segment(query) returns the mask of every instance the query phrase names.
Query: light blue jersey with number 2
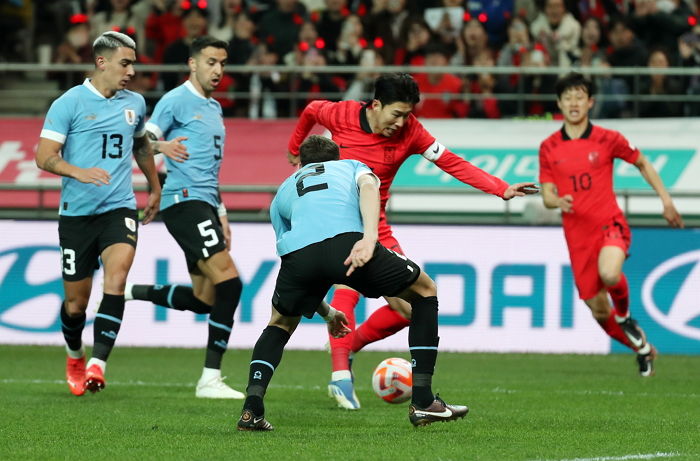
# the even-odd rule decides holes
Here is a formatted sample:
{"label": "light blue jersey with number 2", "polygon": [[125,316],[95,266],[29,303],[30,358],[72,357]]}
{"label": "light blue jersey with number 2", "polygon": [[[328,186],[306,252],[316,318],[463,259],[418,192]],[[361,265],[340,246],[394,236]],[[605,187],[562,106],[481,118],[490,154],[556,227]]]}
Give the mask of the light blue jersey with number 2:
{"label": "light blue jersey with number 2", "polygon": [[168,173],[161,197],[161,210],[185,200],[202,200],[217,208],[219,203],[218,196],[218,178],[224,150],[225,129],[220,104],[212,98],[205,98],[188,81],[165,94],[156,105],[152,116],[146,125],[146,129],[158,137],[169,140],[182,136],[189,138],[182,142],[186,147],[190,157],[182,163],[165,158]]}
{"label": "light blue jersey with number 2", "polygon": [[81,168],[99,167],[107,171],[111,177],[110,184],[98,186],[66,177],[62,177],[61,203],[59,213],[65,216],[80,216],[101,214],[118,208],[137,209],[132,183],[132,162],[133,138],[144,136],[145,102],[143,96],[128,90],[119,90],[112,98],[106,98],[86,79],[84,83],[69,90],[53,102],[46,116],[40,137],[62,143],[61,155],[66,162]]}
{"label": "light blue jersey with number 2", "polygon": [[357,183],[359,177],[365,174],[373,174],[365,164],[355,160],[337,160],[327,162],[308,164],[283,182],[271,204],[270,211],[271,221],[277,238],[277,254],[281,256],[343,233],[352,232],[363,232],[363,225],[359,205],[359,191]]}

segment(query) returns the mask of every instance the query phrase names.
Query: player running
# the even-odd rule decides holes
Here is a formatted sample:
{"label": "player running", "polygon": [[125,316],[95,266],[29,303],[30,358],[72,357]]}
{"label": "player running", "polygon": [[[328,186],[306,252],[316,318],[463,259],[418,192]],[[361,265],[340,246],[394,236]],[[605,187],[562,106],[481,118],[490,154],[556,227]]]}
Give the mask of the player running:
{"label": "player running", "polygon": [[[558,105],[564,116],[564,126],[542,142],[539,152],[542,197],[546,208],[560,208],[562,212],[563,228],[569,251],[574,278],[581,298],[591,310],[593,316],[609,336],[636,351],[640,376],[653,376],[656,350],[648,341],[644,332],[630,315],[628,282],[621,268],[628,255],[631,236],[629,226],[617,203],[612,181],[613,161],[618,158],[635,165],[645,180],[656,192],[662,201],[664,217],[672,227],[683,227],[683,221],[657,172],[645,156],[618,132],[591,125],[588,114],[594,103],[592,82],[579,73],[570,73],[558,81],[555,87]],[[608,293],[612,299],[614,308],[609,304]]]}
{"label": "player running", "polygon": [[[368,103],[353,101],[334,102],[318,100],[310,103],[303,111],[288,146],[288,159],[293,164],[298,164],[299,146],[314,125],[318,123],[330,131],[333,139],[340,147],[340,158],[359,160],[371,168],[381,181],[380,192],[381,204],[379,228],[379,243],[398,253],[404,254],[388,223],[385,210],[391,184],[399,168],[410,155],[419,154],[455,178],[487,193],[506,199],[538,192],[534,183],[520,183],[511,185],[471,164],[447,149],[434,138],[411,113],[420,98],[418,86],[410,75],[401,73],[381,76],[376,80],[373,100]],[[360,298],[357,292],[346,287],[337,287],[330,304],[345,314],[353,332],[342,339],[330,338],[332,361],[332,374],[328,390],[342,408],[353,410],[361,407],[354,390],[350,366],[350,354],[358,351],[366,345],[392,335],[410,324],[410,306],[397,298],[387,298],[388,304],[375,311],[360,327],[355,330],[354,308]]]}

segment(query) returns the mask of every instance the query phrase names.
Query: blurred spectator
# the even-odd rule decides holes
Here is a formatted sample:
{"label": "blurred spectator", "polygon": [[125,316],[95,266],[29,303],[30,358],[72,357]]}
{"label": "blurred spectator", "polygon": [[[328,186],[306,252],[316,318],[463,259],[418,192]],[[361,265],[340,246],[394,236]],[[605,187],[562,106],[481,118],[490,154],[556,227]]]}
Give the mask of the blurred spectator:
{"label": "blurred spectator", "polygon": [[363,38],[363,26],[359,16],[352,14],[346,18],[342,26],[335,51],[332,55],[332,64],[347,65],[357,65],[360,61],[362,52],[367,45],[367,40]]}
{"label": "blurred spectator", "polygon": [[506,30],[508,21],[513,15],[515,8],[515,4],[514,0],[470,0],[466,2],[467,4],[468,12],[472,17],[476,17],[484,24],[489,37],[489,43],[491,47],[496,49],[501,47],[506,40]]}
{"label": "blurred spectator", "polygon": [[575,15],[578,21],[582,24],[590,18],[597,18],[602,24],[607,24],[611,18],[625,14],[626,8],[627,0],[577,0],[576,2],[577,10]]}
{"label": "blurred spectator", "polygon": [[[465,11],[460,2],[450,2],[450,0],[443,0],[441,7],[427,8],[424,13],[424,18],[430,27],[433,33],[452,55],[457,51],[457,42],[464,21]],[[457,3],[453,7],[452,3]]]}
{"label": "blurred spectator", "polygon": [[[700,31],[690,32],[685,34],[678,39],[678,62],[681,67],[700,67]],[[684,78],[682,86],[686,89],[686,93],[693,96],[700,96],[700,76],[689,76]],[[689,102],[685,104],[684,114],[687,116],[700,116],[700,103],[696,102]],[[700,29],[697,25],[695,29]]]}
{"label": "blurred spectator", "polygon": [[[190,9],[183,9],[181,18],[185,34],[183,37],[170,44],[164,51],[163,62],[166,64],[181,64],[187,61],[190,55],[190,45],[195,38],[205,35],[208,24],[208,13],[206,9],[199,8],[190,4]],[[172,72],[168,72],[161,76],[164,91],[168,91],[181,83],[188,77],[185,75]],[[219,91],[224,82],[222,80],[217,91]]]}
{"label": "blurred spectator", "polygon": [[[642,101],[639,105],[639,117],[678,117],[683,115],[683,111],[682,102],[664,100],[663,96],[670,95],[678,96],[684,93],[680,83],[675,77],[669,75],[656,74],[648,76],[645,76],[643,80],[640,95],[649,95],[662,97],[659,101]],[[649,67],[654,68],[667,69],[670,64],[670,59],[666,51],[662,49],[655,49],[649,54],[648,63]]]}
{"label": "blurred spectator", "polygon": [[[473,95],[479,96],[471,100],[468,107],[468,117],[473,118],[483,118],[496,119],[501,118],[501,113],[499,100],[495,95],[496,92],[497,80],[493,73],[486,72],[482,72],[470,77],[468,91]],[[474,66],[481,67],[494,67],[495,63],[492,52],[485,50],[480,54],[474,57]]]}
{"label": "blurred spectator", "polygon": [[638,38],[646,45],[647,49],[654,47],[661,47],[673,53],[672,60],[676,61],[677,38],[691,29],[689,18],[693,13],[687,4],[681,0],[637,0],[634,15],[630,15],[631,26]]}
{"label": "blurred spectator", "polygon": [[574,65],[588,67],[598,67],[602,61],[606,61],[606,50],[607,46],[603,23],[599,18],[592,16],[584,21],[582,29],[580,46],[572,62]]}
{"label": "blurred spectator", "polygon": [[[641,67],[646,66],[647,58],[647,53],[641,42],[636,38],[634,33],[630,26],[630,19],[623,17],[613,18],[610,24],[609,38],[611,50],[608,56],[608,61],[612,67]],[[634,92],[638,90],[635,85],[634,76],[626,76],[620,78],[626,82],[627,92]]]}
{"label": "blurred spectator", "polygon": [[374,89],[374,82],[381,74],[368,69],[385,65],[386,61],[381,52],[371,48],[362,50],[360,61],[360,66],[369,70],[365,72],[363,71],[358,72],[353,80],[348,87],[343,97],[343,100],[367,100],[372,97]]}
{"label": "blurred spectator", "polygon": [[400,35],[399,44],[395,49],[394,64],[399,65],[423,65],[425,62],[425,53],[427,44],[432,41],[433,37],[432,31],[426,21],[421,17],[413,17],[406,20]]}
{"label": "blurred spectator", "polygon": [[246,12],[245,0],[222,0],[220,6],[218,18],[215,23],[210,23],[208,34],[221,40],[228,41],[232,38],[237,16],[242,13]]}
{"label": "blurred spectator", "polygon": [[573,59],[573,54],[578,47],[581,30],[581,25],[566,8],[564,0],[545,0],[544,9],[531,24],[531,33],[534,38],[545,46],[551,59],[552,66],[559,66],[563,67],[570,66]]}
{"label": "blurred spectator", "polygon": [[337,48],[337,44],[344,22],[350,13],[346,0],[325,0],[326,8],[319,13],[317,12],[312,15],[312,18],[316,24],[316,28],[320,37],[324,40],[326,49],[334,52]]}
{"label": "blurred spectator", "polygon": [[[283,116],[282,115],[289,106],[288,100],[281,100],[272,96],[276,92],[284,91],[285,89],[282,84],[281,73],[276,72],[265,72],[252,74],[250,81],[250,101],[248,118],[255,119],[261,118],[272,119]],[[275,65],[279,64],[279,56],[269,48],[266,43],[259,43],[252,55],[249,64],[254,65]]]}
{"label": "blurred spectator", "polygon": [[146,37],[148,38],[148,53],[152,58],[155,63],[162,63],[165,50],[167,47],[184,36],[184,32],[182,24],[181,11],[178,0],[153,0],[153,8],[146,21],[145,30]]}
{"label": "blurred spectator", "polygon": [[[421,92],[421,99],[414,109],[414,113],[417,117],[430,118],[462,118],[466,116],[469,108],[461,96],[463,92],[463,80],[453,74],[447,73],[420,73],[413,76]],[[425,68],[449,66],[451,56],[449,52],[442,44],[433,43],[426,47],[425,56]]]}
{"label": "blurred spectator", "polygon": [[[229,42],[227,64],[236,65],[245,65],[251,60],[257,46],[257,40],[254,35],[255,30],[255,26],[249,16],[246,12],[241,12],[236,15],[233,27],[233,34]],[[249,97],[251,73],[238,73],[230,72],[229,74],[233,79],[233,84],[232,89],[237,93],[235,106],[233,109],[233,116],[244,117],[248,116],[249,106]]]}
{"label": "blurred spectator", "polygon": [[515,0],[514,5],[514,15],[525,19],[528,24],[532,23],[538,15],[540,11],[538,5],[539,0]]}
{"label": "blurred spectator", "polygon": [[106,9],[98,12],[91,16],[90,23],[92,36],[91,41],[104,32],[110,30],[115,30],[124,33],[133,37],[137,45],[137,54],[145,54],[146,50],[145,29],[145,20],[132,10],[132,0],[109,0]]}
{"label": "blurred spectator", "polygon": [[300,28],[306,19],[306,11],[303,5],[296,0],[276,0],[277,8],[270,10],[263,15],[258,25],[258,35],[260,39],[266,42],[270,50],[280,56],[284,56],[292,50],[297,40]]}
{"label": "blurred spectator", "polygon": [[477,18],[472,18],[463,25],[460,35],[460,39],[457,41],[458,49],[458,54],[453,57],[452,63],[458,65],[473,65],[474,59],[485,51],[492,52],[488,45],[488,36],[484,26]]}
{"label": "blurred spectator", "polygon": [[386,48],[388,54],[393,54],[400,45],[400,39],[401,31],[404,30],[404,23],[408,18],[410,14],[407,8],[405,0],[372,0],[372,7],[369,13],[365,18],[364,27],[367,39],[373,43],[377,47]]}
{"label": "blurred spectator", "polygon": [[[59,64],[84,64],[93,62],[92,44],[90,40],[90,27],[87,16],[83,14],[75,14],[70,17],[69,24],[63,39],[54,52],[52,62]],[[64,88],[69,88],[82,83],[86,76],[84,72],[70,72],[66,73],[50,73],[49,77],[62,83]]]}

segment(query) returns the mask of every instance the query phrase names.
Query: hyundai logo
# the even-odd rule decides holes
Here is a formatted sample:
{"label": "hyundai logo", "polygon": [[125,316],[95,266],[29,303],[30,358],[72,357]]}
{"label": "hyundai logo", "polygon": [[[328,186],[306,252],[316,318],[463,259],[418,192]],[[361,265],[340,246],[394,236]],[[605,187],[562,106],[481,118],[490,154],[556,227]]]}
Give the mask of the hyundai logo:
{"label": "hyundai logo", "polygon": [[647,277],[642,286],[642,301],[647,311],[654,320],[669,330],[684,336],[700,340],[700,249],[675,256],[656,267]]}
{"label": "hyundai logo", "polygon": [[0,252],[0,327],[29,332],[44,333],[61,332],[60,307],[63,296],[63,286],[61,276],[61,267],[60,252],[58,246],[26,246],[14,248]]}

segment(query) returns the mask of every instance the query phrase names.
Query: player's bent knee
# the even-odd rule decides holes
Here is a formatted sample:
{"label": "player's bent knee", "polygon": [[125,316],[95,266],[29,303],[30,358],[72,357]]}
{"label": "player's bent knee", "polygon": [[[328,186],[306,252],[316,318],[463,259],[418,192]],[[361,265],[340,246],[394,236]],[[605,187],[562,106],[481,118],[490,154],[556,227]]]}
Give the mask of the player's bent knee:
{"label": "player's bent knee", "polygon": [[420,276],[418,278],[411,287],[412,290],[420,296],[423,297],[437,296],[437,287],[435,283],[425,272],[421,272]]}
{"label": "player's bent knee", "polygon": [[602,270],[599,275],[603,283],[608,287],[616,285],[620,281],[621,275],[618,271],[610,271]]}
{"label": "player's bent knee", "polygon": [[70,316],[75,316],[83,314],[87,310],[88,302],[88,297],[82,297],[67,298],[65,301],[65,307],[66,313]]}

